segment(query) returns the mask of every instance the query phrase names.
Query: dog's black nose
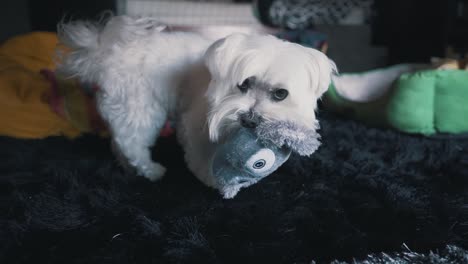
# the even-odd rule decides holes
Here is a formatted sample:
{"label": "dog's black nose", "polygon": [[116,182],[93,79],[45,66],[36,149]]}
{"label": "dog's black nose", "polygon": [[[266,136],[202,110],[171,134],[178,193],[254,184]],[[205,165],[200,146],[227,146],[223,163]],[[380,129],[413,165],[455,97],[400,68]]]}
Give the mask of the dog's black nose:
{"label": "dog's black nose", "polygon": [[249,119],[241,118],[241,125],[246,128],[255,128],[257,125],[258,124],[254,121]]}
{"label": "dog's black nose", "polygon": [[248,128],[256,128],[260,120],[260,118],[256,115],[252,113],[248,112],[250,113],[245,113],[240,115],[240,122],[243,127]]}

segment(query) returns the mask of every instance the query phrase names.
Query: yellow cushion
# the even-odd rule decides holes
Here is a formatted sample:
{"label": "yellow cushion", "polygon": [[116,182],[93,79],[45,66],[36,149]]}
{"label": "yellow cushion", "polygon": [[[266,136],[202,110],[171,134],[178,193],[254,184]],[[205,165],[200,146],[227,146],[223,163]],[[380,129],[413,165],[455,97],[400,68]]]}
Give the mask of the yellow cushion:
{"label": "yellow cushion", "polygon": [[50,91],[50,83],[38,72],[44,68],[54,69],[53,59],[55,48],[57,44],[57,36],[53,33],[39,32],[35,32],[13,38],[0,45],[0,135],[21,138],[43,138],[49,136],[60,135],[64,135],[71,138],[78,136],[81,132],[67,121],[52,111],[47,99],[47,95]]}

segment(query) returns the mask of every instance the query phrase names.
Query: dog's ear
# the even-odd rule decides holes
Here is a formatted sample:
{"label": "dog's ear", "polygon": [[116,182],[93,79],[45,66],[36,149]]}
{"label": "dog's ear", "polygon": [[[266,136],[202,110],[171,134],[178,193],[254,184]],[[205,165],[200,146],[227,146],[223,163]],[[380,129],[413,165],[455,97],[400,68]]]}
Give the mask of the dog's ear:
{"label": "dog's ear", "polygon": [[241,45],[247,38],[246,34],[239,33],[235,33],[217,41],[211,45],[208,49],[205,54],[205,64],[208,68],[211,74],[213,79],[217,80],[226,78],[230,71],[230,67],[232,66],[232,62],[238,54],[239,49]]}
{"label": "dog's ear", "polygon": [[332,75],[338,75],[338,70],[336,64],[323,53],[318,50],[310,48],[305,48],[308,55],[309,55],[310,61],[308,68],[311,80],[312,85],[316,96],[319,97],[328,90],[330,83],[331,85]]}

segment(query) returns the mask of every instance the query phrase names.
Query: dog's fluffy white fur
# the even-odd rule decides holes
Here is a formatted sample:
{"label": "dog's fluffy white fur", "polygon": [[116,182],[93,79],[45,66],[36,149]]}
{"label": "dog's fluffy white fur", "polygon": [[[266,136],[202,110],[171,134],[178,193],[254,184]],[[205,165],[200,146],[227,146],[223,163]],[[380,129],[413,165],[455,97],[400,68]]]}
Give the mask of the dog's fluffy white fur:
{"label": "dog's fluffy white fur", "polygon": [[[151,18],[136,18],[125,16],[114,16],[105,23],[76,22],[64,23],[59,26],[59,39],[68,49],[63,55],[57,69],[59,73],[69,77],[78,77],[82,82],[96,84],[101,88],[97,93],[97,108],[109,127],[114,145],[120,156],[140,174],[151,180],[157,180],[165,174],[165,168],[151,158],[150,151],[167,119],[175,120],[177,134],[185,151],[185,156],[189,167],[199,179],[210,186],[217,187],[210,170],[211,160],[216,143],[231,130],[241,125],[240,117],[244,114],[257,117],[257,122],[289,121],[314,130],[319,126],[315,114],[316,102],[328,87],[335,65],[320,51],[277,39],[269,35],[234,34],[220,40],[210,40],[194,33],[166,32],[158,22]],[[274,94],[277,89],[287,89],[288,95],[282,100],[275,100]],[[238,87],[249,77],[254,77],[247,88],[242,90]]]}

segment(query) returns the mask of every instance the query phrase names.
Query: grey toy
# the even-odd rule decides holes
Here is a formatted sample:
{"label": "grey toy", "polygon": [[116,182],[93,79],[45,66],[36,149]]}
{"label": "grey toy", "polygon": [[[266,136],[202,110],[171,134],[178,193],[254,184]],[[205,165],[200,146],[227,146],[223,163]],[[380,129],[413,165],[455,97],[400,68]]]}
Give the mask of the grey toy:
{"label": "grey toy", "polygon": [[292,151],[304,156],[308,156],[317,150],[320,144],[319,140],[320,136],[313,130],[298,127],[291,123],[283,122],[263,124],[254,129],[242,128],[235,132],[226,140],[222,144],[218,145],[214,155],[211,169],[212,174],[216,180],[217,188],[225,198],[233,198],[241,189],[256,183],[272,173],[280,167],[283,163],[287,161]]}

